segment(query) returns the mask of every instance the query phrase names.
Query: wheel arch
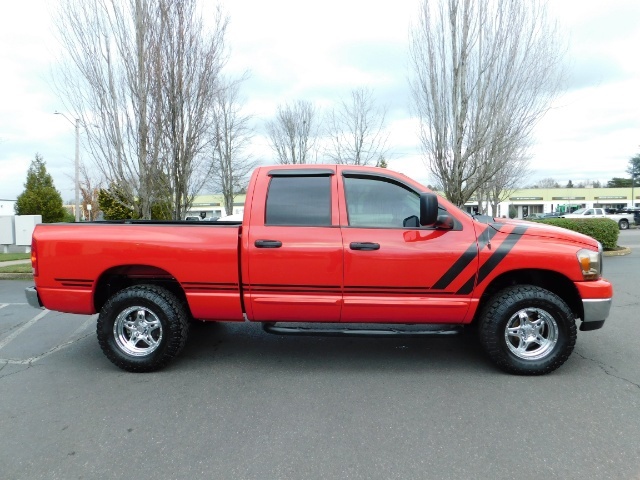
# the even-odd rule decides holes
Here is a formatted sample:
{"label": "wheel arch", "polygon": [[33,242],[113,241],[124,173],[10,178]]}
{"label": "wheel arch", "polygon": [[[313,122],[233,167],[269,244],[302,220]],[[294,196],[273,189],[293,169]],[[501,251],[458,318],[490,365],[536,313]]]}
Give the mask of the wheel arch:
{"label": "wheel arch", "polygon": [[574,282],[565,276],[555,271],[540,269],[524,269],[520,270],[515,270],[503,273],[492,280],[483,292],[473,320],[474,324],[477,320],[478,316],[488,301],[498,292],[508,287],[516,285],[534,285],[552,292],[558,296],[567,304],[574,314],[576,318],[583,318],[584,313],[582,301]]}
{"label": "wheel arch", "polygon": [[165,270],[154,266],[139,264],[132,265],[122,265],[110,268],[101,274],[96,283],[94,297],[94,306],[96,313],[100,311],[108,299],[120,291],[130,286],[143,284],[158,286],[164,288],[174,294],[184,305],[187,312],[190,313],[190,311],[186,295],[182,287],[175,277]]}

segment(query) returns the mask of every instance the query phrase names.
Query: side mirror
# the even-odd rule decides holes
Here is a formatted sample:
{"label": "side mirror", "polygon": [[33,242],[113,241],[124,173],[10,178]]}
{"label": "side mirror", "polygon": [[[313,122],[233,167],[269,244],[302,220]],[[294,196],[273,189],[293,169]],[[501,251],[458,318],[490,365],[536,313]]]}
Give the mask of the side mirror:
{"label": "side mirror", "polygon": [[453,218],[449,215],[439,215],[436,222],[435,226],[437,229],[446,230],[450,230],[454,229],[455,225]]}
{"label": "side mirror", "polygon": [[437,196],[432,193],[420,193],[420,224],[423,226],[429,226],[435,224],[437,220],[438,216],[438,203]]}

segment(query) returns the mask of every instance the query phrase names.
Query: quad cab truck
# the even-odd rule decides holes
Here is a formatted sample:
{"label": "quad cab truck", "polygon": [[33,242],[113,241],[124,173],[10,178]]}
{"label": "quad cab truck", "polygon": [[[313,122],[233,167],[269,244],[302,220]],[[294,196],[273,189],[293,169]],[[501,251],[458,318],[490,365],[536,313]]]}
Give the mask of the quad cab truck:
{"label": "quad cab truck", "polygon": [[562,214],[560,218],[590,219],[593,218],[607,218],[616,222],[620,230],[624,230],[629,229],[630,225],[634,224],[634,213],[620,213],[612,214],[606,213],[605,208],[580,208],[572,213]]}
{"label": "quad cab truck", "polygon": [[473,327],[484,350],[500,369],[517,374],[545,374],[565,363],[576,343],[578,321],[583,332],[601,328],[611,309],[612,285],[602,277],[602,247],[595,239],[564,229],[533,223],[468,215],[410,178],[386,169],[337,165],[259,167],[251,177],[242,221],[194,222],[110,221],[73,224],[40,224],[33,233],[32,252],[35,285],[25,291],[30,305],[75,314],[97,314],[98,342],[109,360],[122,369],[135,372],[159,370],[184,348],[191,321],[260,322],[267,332],[278,334],[371,335],[442,335]]}

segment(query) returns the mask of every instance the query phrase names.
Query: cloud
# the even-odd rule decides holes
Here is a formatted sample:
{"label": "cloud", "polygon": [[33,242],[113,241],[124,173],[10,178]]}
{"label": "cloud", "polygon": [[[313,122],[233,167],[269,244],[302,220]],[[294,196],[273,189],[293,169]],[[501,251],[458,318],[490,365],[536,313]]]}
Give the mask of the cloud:
{"label": "cloud", "polygon": [[[387,125],[390,134],[391,152],[389,166],[429,184],[428,173],[421,157],[416,121],[411,114],[411,94],[408,84],[408,29],[419,8],[418,0],[397,0],[391,3],[378,3],[367,0],[326,0],[322,2],[302,2],[298,0],[222,0],[230,18],[228,41],[231,54],[227,72],[238,76],[249,70],[250,76],[240,90],[246,99],[245,111],[253,115],[258,133],[250,150],[259,158],[271,159],[272,155],[264,136],[264,122],[273,116],[278,104],[288,101],[309,100],[324,108],[330,107],[360,86],[371,87],[378,102],[388,106]],[[583,178],[606,180],[614,176],[623,176],[629,158],[639,150],[640,63],[636,51],[640,41],[640,4],[635,0],[619,0],[607,3],[577,0],[547,2],[570,43],[567,53],[568,76],[567,93],[558,100],[536,128],[531,163],[538,176],[577,181]],[[63,108],[45,80],[53,61],[56,47],[51,35],[53,24],[46,0],[31,0],[27,2],[7,2],[0,18],[0,63],[3,67],[0,84],[3,96],[0,108],[0,198],[15,197],[21,192],[28,166],[36,151],[42,154],[58,188],[66,200],[73,196],[74,129],[62,117],[51,115],[54,110]],[[205,10],[213,8],[208,2],[202,2]]]}

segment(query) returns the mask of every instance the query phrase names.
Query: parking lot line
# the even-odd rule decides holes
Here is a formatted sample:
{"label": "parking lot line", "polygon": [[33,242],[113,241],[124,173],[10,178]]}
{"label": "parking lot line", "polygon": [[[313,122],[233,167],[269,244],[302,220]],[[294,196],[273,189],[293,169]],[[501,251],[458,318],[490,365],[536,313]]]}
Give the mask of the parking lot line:
{"label": "parking lot line", "polygon": [[27,322],[19,328],[6,337],[4,340],[0,341],[0,350],[9,343],[21,333],[49,313],[49,310],[44,310],[36,316]]}
{"label": "parking lot line", "polygon": [[98,315],[96,314],[91,316],[79,327],[70,335],[70,340],[60,344],[43,353],[26,359],[22,359],[0,358],[0,364],[29,365],[45,358],[50,355],[67,347],[78,341],[83,339],[92,334],[91,332],[81,335],[92,323],[94,323]]}

